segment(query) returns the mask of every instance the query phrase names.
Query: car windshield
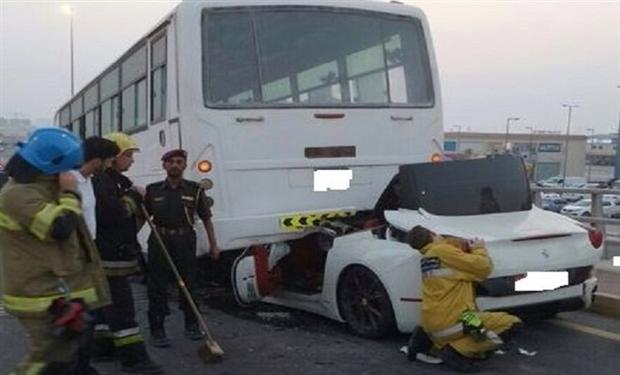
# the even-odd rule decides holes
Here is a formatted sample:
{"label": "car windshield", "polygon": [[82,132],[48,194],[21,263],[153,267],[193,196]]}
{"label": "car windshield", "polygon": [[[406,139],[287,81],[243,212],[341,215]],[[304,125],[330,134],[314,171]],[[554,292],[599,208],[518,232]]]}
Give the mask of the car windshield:
{"label": "car windshield", "polygon": [[400,184],[401,208],[416,209],[421,208],[433,214],[451,216],[473,215],[510,212],[529,210],[532,206],[529,185],[523,163],[521,159],[513,156],[506,155],[483,159],[405,165],[400,167],[399,176]]}

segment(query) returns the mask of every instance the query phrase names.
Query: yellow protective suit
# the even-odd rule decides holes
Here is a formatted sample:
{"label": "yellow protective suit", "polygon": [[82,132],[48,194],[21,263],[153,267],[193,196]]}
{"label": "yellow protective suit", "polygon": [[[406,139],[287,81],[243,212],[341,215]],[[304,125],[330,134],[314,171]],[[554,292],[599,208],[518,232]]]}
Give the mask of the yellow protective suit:
{"label": "yellow protective suit", "polygon": [[[461,354],[469,358],[482,357],[486,352],[494,349],[498,345],[490,340],[478,341],[464,332],[460,323],[461,314],[466,311],[476,311],[475,298],[475,283],[484,280],[491,272],[493,266],[486,249],[480,247],[467,251],[463,250],[462,243],[454,239],[445,239],[431,242],[421,250],[423,256],[421,262],[423,281],[422,326],[429,336],[438,350],[448,344]],[[480,312],[479,315],[486,329],[497,334],[503,333],[521,320],[507,313]]]}

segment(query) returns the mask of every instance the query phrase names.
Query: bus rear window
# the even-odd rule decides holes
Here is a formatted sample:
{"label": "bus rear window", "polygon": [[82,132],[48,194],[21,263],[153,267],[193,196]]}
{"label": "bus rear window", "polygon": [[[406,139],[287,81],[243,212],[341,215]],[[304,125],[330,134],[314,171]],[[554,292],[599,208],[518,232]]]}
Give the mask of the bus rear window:
{"label": "bus rear window", "polygon": [[206,10],[203,16],[203,90],[206,106],[269,106],[391,106],[432,107],[434,100],[428,54],[420,21],[413,18],[386,14],[319,7],[264,7],[229,10]]}
{"label": "bus rear window", "polygon": [[435,163],[414,164],[401,166],[399,172],[399,179],[400,207],[415,210],[421,208],[435,215],[455,216],[500,213],[529,210],[532,206],[529,185],[524,166],[520,158],[512,156],[498,156],[493,158]]}

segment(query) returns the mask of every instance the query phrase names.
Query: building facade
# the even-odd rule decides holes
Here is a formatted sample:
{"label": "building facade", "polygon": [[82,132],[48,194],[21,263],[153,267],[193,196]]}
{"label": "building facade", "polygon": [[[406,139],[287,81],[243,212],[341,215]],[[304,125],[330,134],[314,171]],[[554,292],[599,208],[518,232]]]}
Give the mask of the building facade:
{"label": "building facade", "polygon": [[2,170],[5,163],[12,155],[14,153],[17,142],[24,140],[32,130],[31,121],[28,119],[21,119],[19,118],[11,119],[0,117],[0,170]]}
{"label": "building facade", "polygon": [[564,175],[564,167],[566,159],[566,176],[586,176],[586,155],[588,143],[588,138],[584,135],[571,135],[567,136],[559,133],[543,132],[521,133],[508,134],[507,139],[505,133],[451,132],[445,132],[444,137],[444,151],[447,156],[457,159],[477,158],[495,154],[500,154],[508,152],[522,157],[531,179],[537,181],[551,177]]}

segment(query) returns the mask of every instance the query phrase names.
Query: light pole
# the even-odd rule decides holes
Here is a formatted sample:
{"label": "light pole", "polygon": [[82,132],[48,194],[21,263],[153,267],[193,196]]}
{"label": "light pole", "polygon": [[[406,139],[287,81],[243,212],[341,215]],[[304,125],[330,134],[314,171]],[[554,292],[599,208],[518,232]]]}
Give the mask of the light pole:
{"label": "light pole", "polygon": [[506,124],[505,143],[505,150],[507,153],[508,149],[508,142],[509,132],[510,122],[512,121],[516,121],[520,119],[519,117],[508,117],[507,120]]}
{"label": "light pole", "polygon": [[71,98],[74,94],[74,49],[73,26],[73,15],[74,13],[72,5],[64,5],[62,8],[64,14],[69,15],[70,25],[70,64],[71,86]]}
{"label": "light pole", "polygon": [[534,153],[535,155],[533,143],[534,128],[530,126],[529,126],[525,129],[530,131],[529,144],[528,149],[529,147],[528,154],[528,155],[531,167],[531,173],[530,177],[533,181],[535,174],[535,160]]}
{"label": "light pole", "polygon": [[[614,174],[614,178],[619,178],[620,176],[620,106],[619,104],[618,121],[618,136],[616,140],[616,148],[615,163]],[[616,88],[620,90],[620,85],[617,85]]]}
{"label": "light pole", "polygon": [[562,185],[564,188],[565,184],[567,167],[568,157],[569,140],[571,120],[572,114],[572,109],[575,108],[579,107],[578,105],[574,104],[562,104],[562,107],[567,108],[568,108],[567,130],[566,135],[565,150],[563,170],[563,180]]}
{"label": "light pole", "polygon": [[460,150],[460,135],[462,128],[462,126],[460,125],[453,125],[452,128],[456,128],[457,130],[455,150],[456,154],[458,154]]}
{"label": "light pole", "polygon": [[[586,154],[586,162],[588,166],[587,175],[587,181],[590,182],[591,178],[591,170],[592,160],[588,160],[587,154],[589,153],[587,151]],[[586,131],[590,132],[590,138],[589,136],[590,144],[590,149],[591,151],[592,147],[594,136],[594,129],[592,128],[587,128]]]}

